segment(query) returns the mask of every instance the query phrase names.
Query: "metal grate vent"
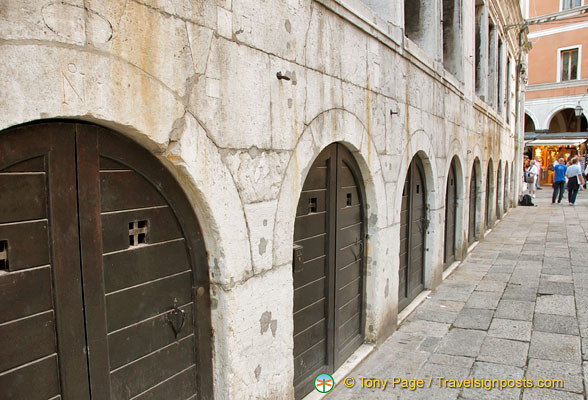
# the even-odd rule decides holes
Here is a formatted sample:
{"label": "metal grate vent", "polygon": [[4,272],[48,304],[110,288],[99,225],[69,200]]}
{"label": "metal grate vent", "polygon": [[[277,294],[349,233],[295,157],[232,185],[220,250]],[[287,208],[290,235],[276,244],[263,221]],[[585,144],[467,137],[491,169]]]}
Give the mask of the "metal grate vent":
{"label": "metal grate vent", "polygon": [[130,246],[137,246],[146,243],[146,238],[148,229],[147,228],[147,221],[145,220],[139,221],[129,222],[129,242]]}

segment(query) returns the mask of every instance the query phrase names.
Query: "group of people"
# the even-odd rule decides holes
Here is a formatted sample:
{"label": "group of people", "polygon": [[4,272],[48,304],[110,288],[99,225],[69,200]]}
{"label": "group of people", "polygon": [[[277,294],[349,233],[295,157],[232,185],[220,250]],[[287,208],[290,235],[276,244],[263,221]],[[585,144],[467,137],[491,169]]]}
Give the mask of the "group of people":
{"label": "group of people", "polygon": [[[553,168],[554,174],[552,200],[553,205],[556,201],[560,204],[567,187],[569,205],[574,206],[579,189],[584,188],[585,179],[577,157],[573,157],[566,165],[564,158],[559,158],[554,164]],[[540,167],[536,160],[530,160],[526,173],[526,179],[529,194],[534,198],[539,182],[539,177]]]}

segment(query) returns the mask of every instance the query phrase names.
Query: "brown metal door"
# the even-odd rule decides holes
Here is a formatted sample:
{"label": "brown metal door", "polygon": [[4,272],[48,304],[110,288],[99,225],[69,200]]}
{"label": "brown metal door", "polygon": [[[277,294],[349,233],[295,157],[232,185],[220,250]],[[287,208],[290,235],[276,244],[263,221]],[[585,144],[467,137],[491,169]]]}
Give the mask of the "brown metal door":
{"label": "brown metal door", "polygon": [[[50,137],[49,143],[59,143],[44,157],[46,169],[29,171],[27,176],[38,176],[37,203],[45,202],[50,212],[46,216],[39,212],[34,216],[50,227],[48,238],[35,241],[33,248],[43,246],[51,248],[52,253],[45,263],[27,262],[22,273],[11,268],[19,260],[17,251],[26,239],[0,224],[0,239],[7,243],[8,270],[0,276],[0,296],[14,291],[20,275],[44,272],[44,276],[55,284],[53,290],[45,296],[56,305],[46,314],[57,317],[47,326],[56,326],[57,345],[52,347],[53,355],[37,355],[36,337],[24,337],[21,351],[32,354],[26,359],[15,357],[2,345],[0,359],[14,359],[11,374],[0,372],[0,381],[16,388],[2,398],[23,398],[18,391],[38,389],[46,380],[30,379],[39,384],[20,384],[30,368],[29,358],[53,366],[51,378],[57,379],[57,392],[42,398],[51,398],[59,394],[65,399],[81,399],[174,398],[211,397],[210,370],[210,317],[207,305],[208,287],[206,256],[198,223],[179,187],[154,157],[130,141],[97,126],[68,123],[50,123],[16,129],[0,135],[0,167],[9,166],[9,173],[0,174],[0,187],[11,187],[9,174],[14,174],[14,160],[4,160],[3,145],[12,148],[15,141],[34,146]],[[14,294],[15,308],[22,313],[28,314],[27,300],[34,288],[26,287]],[[16,214],[26,208],[0,202],[0,215]],[[30,158],[31,151],[26,146],[12,152],[23,160]],[[18,192],[7,192],[11,195],[1,198],[14,202]]]}
{"label": "brown metal door", "polygon": [[499,193],[502,185],[501,164],[499,163],[497,174],[496,193],[495,206],[495,210],[496,218],[500,218],[501,216],[501,210],[499,198]]}
{"label": "brown metal door", "polygon": [[426,201],[426,189],[423,169],[420,159],[416,158],[410,164],[404,186],[401,212],[400,243],[401,241],[399,275],[399,311],[405,308],[424,288],[424,261],[425,239],[426,230],[428,225]]}
{"label": "brown metal door", "polygon": [[468,243],[471,244],[476,240],[475,228],[476,226],[476,201],[477,193],[476,176],[475,165],[474,165],[471,172],[469,204],[469,218],[468,239]]}
{"label": "brown metal door", "polygon": [[444,268],[446,268],[455,261],[455,247],[456,225],[456,211],[457,205],[456,201],[457,197],[455,173],[455,167],[452,161],[449,171],[447,182],[445,211],[445,235],[444,258]]}
{"label": "brown metal door", "polygon": [[508,191],[509,183],[509,175],[508,162],[505,166],[504,190],[503,201],[503,211],[505,214],[508,210],[508,201],[509,195]]}
{"label": "brown metal door", "polygon": [[298,204],[294,235],[294,255],[293,268],[294,290],[294,382],[296,398],[302,398],[313,389],[313,380],[317,374],[322,372],[333,373],[359,346],[363,340],[363,277],[364,259],[363,255],[365,231],[364,218],[364,193],[358,168],[350,152],[339,144],[332,144],[322,151],[313,164],[304,183]]}

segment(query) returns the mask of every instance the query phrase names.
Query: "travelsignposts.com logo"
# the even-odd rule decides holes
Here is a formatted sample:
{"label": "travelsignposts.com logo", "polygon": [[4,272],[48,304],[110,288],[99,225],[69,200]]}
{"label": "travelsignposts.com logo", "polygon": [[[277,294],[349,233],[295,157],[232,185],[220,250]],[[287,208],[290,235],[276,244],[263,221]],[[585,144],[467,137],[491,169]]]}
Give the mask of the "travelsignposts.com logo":
{"label": "travelsignposts.com logo", "polygon": [[318,392],[322,393],[326,393],[332,390],[334,386],[334,380],[332,376],[328,374],[324,373],[321,373],[315,378],[314,383],[315,388]]}

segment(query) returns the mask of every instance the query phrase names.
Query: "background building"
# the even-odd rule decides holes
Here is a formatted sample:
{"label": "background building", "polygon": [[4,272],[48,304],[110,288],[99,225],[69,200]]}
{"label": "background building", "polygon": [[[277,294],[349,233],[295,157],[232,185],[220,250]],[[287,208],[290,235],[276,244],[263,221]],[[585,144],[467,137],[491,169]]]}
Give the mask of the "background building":
{"label": "background building", "polygon": [[0,3],[0,311],[0,398],[11,392],[17,398],[128,398],[140,395],[155,398],[278,399],[300,398],[310,391],[317,372],[339,372],[388,337],[411,306],[442,281],[444,274],[515,202],[519,194],[522,146],[519,73],[521,12],[518,0],[371,1],[345,0],[90,0],[69,2],[5,0]]}
{"label": "background building", "polygon": [[[582,54],[588,47],[588,5],[584,5],[583,0],[526,0],[526,16],[530,32],[528,37],[533,46],[528,55],[528,84],[526,89],[525,120],[525,137],[527,141],[527,154],[533,158],[539,156],[542,162],[542,182],[551,183],[553,178],[548,168],[558,156],[566,158],[573,154],[585,154],[584,142],[588,137],[586,132],[588,128],[585,109],[588,105],[588,96],[584,97],[588,88],[588,59]],[[577,112],[575,110],[579,105],[583,108]]]}

